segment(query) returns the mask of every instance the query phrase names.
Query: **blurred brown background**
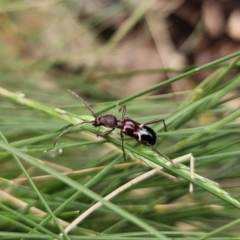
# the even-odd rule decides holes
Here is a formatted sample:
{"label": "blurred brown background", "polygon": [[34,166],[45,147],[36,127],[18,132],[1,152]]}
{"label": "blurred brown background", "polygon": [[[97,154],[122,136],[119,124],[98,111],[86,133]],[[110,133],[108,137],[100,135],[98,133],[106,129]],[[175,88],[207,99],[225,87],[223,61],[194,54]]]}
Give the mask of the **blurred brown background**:
{"label": "blurred brown background", "polygon": [[[59,93],[64,89],[77,86],[86,95],[96,95],[107,100],[128,96],[169,78],[182,71],[186,70],[186,66],[201,65],[239,50],[240,46],[240,2],[235,0],[215,1],[208,0],[142,1],[113,1],[109,0],[87,1],[72,0],[68,1],[52,0],[42,1],[27,0],[23,1],[0,1],[1,12],[0,19],[0,54],[1,58],[0,71],[2,76],[1,81],[3,86],[17,91],[22,89],[38,98],[38,92],[54,90],[54,94]],[[161,89],[159,93],[191,89],[209,73],[194,75],[194,79],[188,79],[174,84],[166,89]],[[163,68],[171,69],[168,71],[159,71]],[[157,68],[157,72],[151,71]]]}

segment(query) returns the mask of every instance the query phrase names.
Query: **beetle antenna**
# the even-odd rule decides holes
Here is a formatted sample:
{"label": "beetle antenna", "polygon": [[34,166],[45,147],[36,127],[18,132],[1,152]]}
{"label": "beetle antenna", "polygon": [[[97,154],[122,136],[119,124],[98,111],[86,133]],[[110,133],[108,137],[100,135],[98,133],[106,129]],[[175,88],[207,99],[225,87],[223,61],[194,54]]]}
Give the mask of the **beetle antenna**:
{"label": "beetle antenna", "polygon": [[92,115],[92,116],[96,118],[97,116],[96,115],[87,102],[76,93],[69,89],[66,89],[77,98],[84,103],[84,105],[88,108]]}
{"label": "beetle antenna", "polygon": [[60,137],[71,130],[72,128],[78,126],[82,124],[88,123],[92,123],[92,121],[86,121],[72,125],[68,127],[60,133],[57,137],[54,142],[54,147],[56,145]]}

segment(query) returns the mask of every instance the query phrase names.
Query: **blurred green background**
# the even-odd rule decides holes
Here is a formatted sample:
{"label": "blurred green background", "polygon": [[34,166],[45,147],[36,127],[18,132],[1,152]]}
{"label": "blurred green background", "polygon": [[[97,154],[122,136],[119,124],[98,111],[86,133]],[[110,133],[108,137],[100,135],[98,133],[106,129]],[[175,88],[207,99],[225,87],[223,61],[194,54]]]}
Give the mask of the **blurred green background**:
{"label": "blurred green background", "polygon": [[[120,114],[115,106],[116,102],[127,105],[127,116],[141,123],[160,118],[166,119],[168,131],[164,133],[162,124],[152,125],[158,136],[157,148],[172,159],[191,153],[195,156],[197,173],[218,183],[235,198],[239,199],[239,102],[239,65],[238,60],[240,36],[239,28],[240,4],[236,1],[152,1],[120,1],[102,0],[98,1],[62,0],[34,1],[0,0],[0,110],[1,142],[6,138],[19,154],[23,151],[30,162],[33,157],[48,166],[66,175],[77,183],[87,187],[103,197],[134,178],[150,170],[149,166],[142,164],[140,157],[132,156],[125,163],[121,151],[119,131],[114,131],[107,139],[95,137],[96,129],[87,125],[63,136],[59,141],[60,148],[52,146],[59,130],[82,119],[89,118],[90,113],[82,103],[66,90],[71,89],[87,101],[97,114],[113,113],[120,119]],[[160,173],[120,194],[111,201],[137,218],[131,222],[126,213],[119,214],[111,209],[103,207],[96,211],[74,229],[69,236],[65,235],[63,239],[134,239],[186,239],[210,239],[210,233],[220,239],[238,239],[240,232],[237,224],[240,217],[238,208],[215,196],[214,190],[208,192],[196,186],[193,195],[188,192],[188,182],[179,177],[174,181]],[[81,194],[63,179],[58,178],[55,174],[21,160],[23,169],[15,160],[13,149],[7,151],[2,146],[0,154],[1,198],[0,211],[0,239],[41,239],[54,239],[70,223],[94,204],[96,199],[86,194]],[[40,223],[43,219],[54,211],[66,203],[55,216],[66,223]],[[135,141],[126,136],[126,145],[138,149]],[[25,177],[23,168],[30,175],[38,191]],[[63,118],[55,113],[56,108],[67,110]],[[24,98],[29,99],[32,105],[22,102]],[[14,94],[4,94],[4,89]],[[22,237],[13,233],[23,233]],[[173,172],[175,177],[182,176]],[[43,215],[35,210],[44,211]],[[151,236],[151,228],[155,230]]]}

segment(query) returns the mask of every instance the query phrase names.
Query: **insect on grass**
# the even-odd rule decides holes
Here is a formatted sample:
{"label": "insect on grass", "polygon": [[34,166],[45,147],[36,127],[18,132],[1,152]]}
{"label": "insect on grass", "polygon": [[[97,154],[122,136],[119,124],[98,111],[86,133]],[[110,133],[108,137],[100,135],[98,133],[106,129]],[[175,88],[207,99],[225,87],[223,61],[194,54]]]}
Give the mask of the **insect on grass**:
{"label": "insect on grass", "polygon": [[[157,137],[155,131],[147,125],[153,124],[155,123],[162,122],[164,126],[164,131],[167,131],[167,128],[164,119],[158,119],[146,122],[142,124],[137,122],[132,119],[125,117],[126,113],[126,107],[125,105],[119,108],[119,112],[122,112],[121,120],[118,120],[115,115],[109,114],[103,115],[98,117],[91,108],[86,101],[85,101],[77,94],[71,90],[67,90],[84,103],[84,104],[89,110],[94,118],[92,121],[84,121],[80,123],[74,124],[67,128],[59,134],[54,143],[55,146],[61,136],[72,129],[74,127],[87,123],[91,123],[94,127],[98,127],[98,131],[97,135],[102,137],[106,136],[112,132],[116,128],[120,129],[120,134],[122,145],[122,149],[125,161],[126,159],[126,155],[124,145],[124,134],[133,138],[138,142],[152,149],[153,151],[167,160],[172,162],[175,165],[167,156],[157,150],[154,146],[156,143]],[[105,132],[100,132],[100,127],[103,126],[111,129]]]}

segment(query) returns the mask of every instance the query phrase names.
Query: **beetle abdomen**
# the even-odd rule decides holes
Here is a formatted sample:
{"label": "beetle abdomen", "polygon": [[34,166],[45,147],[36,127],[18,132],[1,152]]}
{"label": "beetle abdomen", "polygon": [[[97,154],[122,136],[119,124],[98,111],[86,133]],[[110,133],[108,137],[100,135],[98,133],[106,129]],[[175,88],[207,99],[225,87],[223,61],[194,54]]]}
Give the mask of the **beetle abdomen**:
{"label": "beetle abdomen", "polygon": [[144,144],[153,146],[154,144],[155,146],[156,140],[156,134],[150,127],[144,126],[143,126],[139,132],[138,134],[139,138],[138,141],[139,141]]}

